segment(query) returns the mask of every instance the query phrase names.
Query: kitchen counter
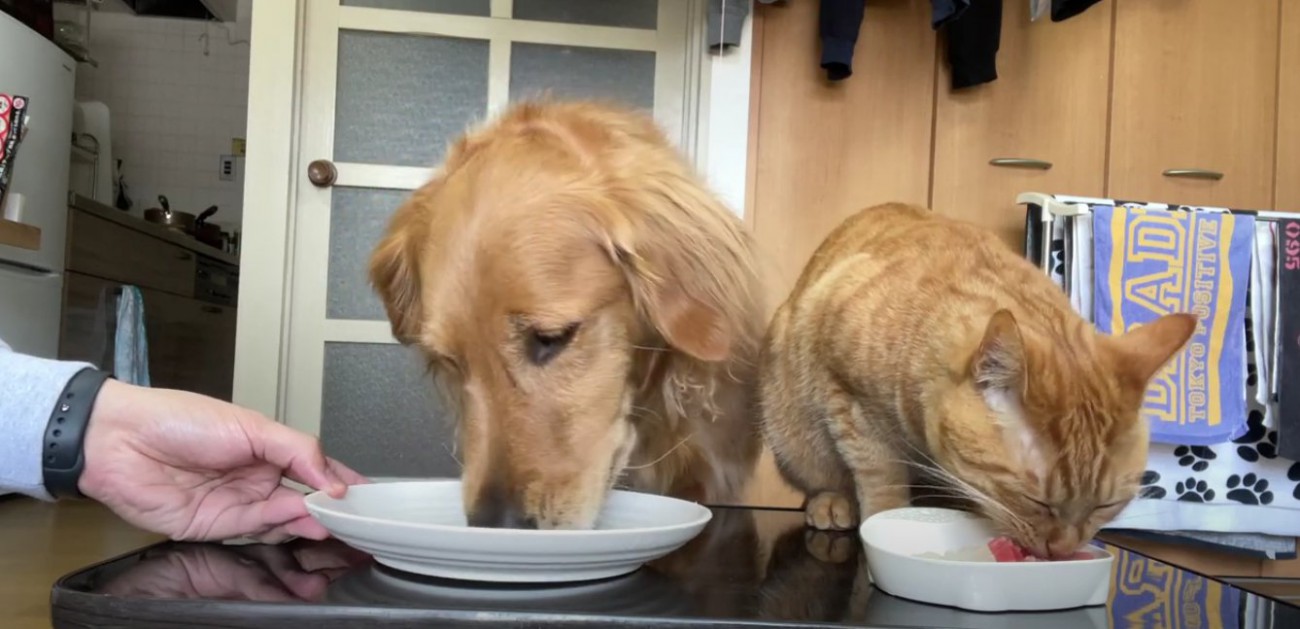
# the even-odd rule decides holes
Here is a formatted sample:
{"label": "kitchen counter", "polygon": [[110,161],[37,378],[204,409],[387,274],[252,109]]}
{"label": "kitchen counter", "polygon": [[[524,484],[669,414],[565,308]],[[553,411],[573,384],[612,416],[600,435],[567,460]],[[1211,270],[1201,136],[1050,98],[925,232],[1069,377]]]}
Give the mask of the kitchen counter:
{"label": "kitchen counter", "polygon": [[137,290],[143,301],[142,320],[148,342],[148,362],[152,386],[190,391],[225,400],[232,398],[238,299],[239,266],[237,258],[183,235],[84,198],[73,197],[68,212],[66,257],[58,355],[60,359],[85,361],[111,371],[116,361],[114,340],[118,318],[118,297],[127,286]]}
{"label": "kitchen counter", "polygon": [[41,229],[32,226],[0,218],[0,244],[34,251],[39,249],[41,238]]}
{"label": "kitchen counter", "polygon": [[871,586],[856,532],[827,534],[805,530],[801,511],[719,508],[703,534],[682,549],[630,575],[603,581],[551,586],[477,584],[410,575],[375,564],[369,557],[337,542],[299,541],[284,545],[161,544],[73,574],[55,584],[52,602],[55,629],[121,626],[144,628],[186,626],[245,628],[309,625],[315,629],[354,627],[691,627],[923,627],[976,628],[1009,626],[1070,628],[1141,627],[1300,627],[1300,608],[1295,606],[1300,587],[1284,582],[1231,585],[1116,547],[1111,600],[1106,606],[1049,613],[985,614],[915,603],[885,594]]}
{"label": "kitchen counter", "polygon": [[204,244],[189,236],[146,221],[138,217],[82,196],[72,193],[69,197],[69,207],[115,223],[130,229],[161,239],[199,255],[211,258],[235,266],[239,266],[239,258],[220,249]]}

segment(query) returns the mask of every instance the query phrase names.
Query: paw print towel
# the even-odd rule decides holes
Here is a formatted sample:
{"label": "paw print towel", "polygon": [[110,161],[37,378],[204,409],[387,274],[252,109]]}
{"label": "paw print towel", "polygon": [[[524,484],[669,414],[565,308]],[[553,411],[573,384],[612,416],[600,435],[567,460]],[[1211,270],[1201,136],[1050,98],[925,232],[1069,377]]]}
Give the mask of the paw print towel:
{"label": "paw print towel", "polygon": [[1142,498],[1133,502],[1107,527],[1168,531],[1184,530],[1300,536],[1300,463],[1280,457],[1278,453],[1278,427],[1275,413],[1268,413],[1256,396],[1258,386],[1268,386],[1257,378],[1255,366],[1264,354],[1251,337],[1244,342],[1248,352],[1248,410],[1244,433],[1230,442],[1208,445],[1152,444],[1142,482]]}

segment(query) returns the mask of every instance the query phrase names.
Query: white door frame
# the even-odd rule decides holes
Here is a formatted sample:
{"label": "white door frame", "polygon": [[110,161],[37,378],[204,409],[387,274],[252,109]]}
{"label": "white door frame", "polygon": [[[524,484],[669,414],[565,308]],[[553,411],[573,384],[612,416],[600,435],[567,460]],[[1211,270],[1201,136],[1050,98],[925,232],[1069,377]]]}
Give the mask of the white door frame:
{"label": "white door frame", "polygon": [[[246,161],[244,219],[234,387],[234,402],[285,421],[292,375],[288,371],[290,328],[318,337],[299,326],[314,324],[292,312],[292,300],[295,233],[300,228],[294,215],[305,167],[298,159],[301,141],[299,111],[304,88],[304,58],[322,51],[306,51],[306,0],[252,3],[248,136],[250,141]],[[751,60],[750,26],[746,24],[740,45],[719,56],[704,52],[704,0],[683,0],[691,4],[685,56],[698,62],[687,64],[682,58],[661,60],[656,69],[657,79],[687,82],[680,108],[656,109],[661,121],[681,120],[681,147],[693,158],[713,188],[740,216],[744,216]],[[430,169],[347,165],[335,185],[415,189],[427,179]],[[374,341],[378,326],[387,329],[387,322],[327,321],[318,312],[315,325],[328,327],[328,339]],[[382,10],[339,7],[350,14],[347,21],[378,19],[373,27],[384,27]],[[571,25],[553,24],[517,39],[542,42],[553,31],[563,34]],[[506,101],[508,86],[489,83],[489,106],[498,107]],[[509,64],[509,46],[491,46],[489,64]],[[320,424],[317,416],[293,418],[291,424],[309,429]],[[685,77],[660,71],[674,65],[687,73]],[[494,16],[511,3],[494,0]],[[483,27],[482,17],[458,26]],[[643,45],[660,49],[663,43],[646,41]],[[424,27],[442,28],[431,22]],[[443,25],[448,16],[438,16]]]}

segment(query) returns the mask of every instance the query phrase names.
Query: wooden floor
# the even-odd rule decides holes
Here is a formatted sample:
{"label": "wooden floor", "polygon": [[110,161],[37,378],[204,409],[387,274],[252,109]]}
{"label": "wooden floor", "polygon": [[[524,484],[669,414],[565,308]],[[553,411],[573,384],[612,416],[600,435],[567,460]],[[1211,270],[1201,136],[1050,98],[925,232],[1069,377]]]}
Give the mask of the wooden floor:
{"label": "wooden floor", "polygon": [[0,496],[0,603],[1,625],[8,629],[50,629],[48,601],[51,587],[56,579],[81,567],[157,541],[159,537],[131,527],[97,504],[87,501],[73,501],[50,504],[21,497]]}

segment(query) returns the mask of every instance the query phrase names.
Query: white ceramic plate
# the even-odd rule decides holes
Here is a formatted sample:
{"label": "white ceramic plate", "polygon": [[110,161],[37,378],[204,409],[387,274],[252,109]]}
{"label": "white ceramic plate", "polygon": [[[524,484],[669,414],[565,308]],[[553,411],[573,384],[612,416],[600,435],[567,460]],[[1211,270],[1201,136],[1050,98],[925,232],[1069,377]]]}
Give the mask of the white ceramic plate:
{"label": "white ceramic plate", "polygon": [[368,484],[350,487],[345,498],[338,500],[318,491],[305,498],[309,512],[338,539],[373,556],[377,562],[402,571],[438,577],[474,581],[528,583],[584,581],[629,574],[645,563],[667,555],[697,536],[712,517],[710,509],[692,502],[643,493],[612,491],[593,530],[517,530],[468,527],[463,509],[460,481],[454,480]]}
{"label": "white ceramic plate", "polygon": [[1048,562],[1007,563],[958,561],[920,557],[926,553],[945,553],[986,543],[997,534],[988,520],[963,511],[932,508],[905,508],[882,512],[867,519],[860,528],[871,578],[879,589],[895,596],[922,602],[984,612],[1058,610],[1105,604],[1109,593],[1113,556],[1101,548],[1089,547],[1097,559]]}

